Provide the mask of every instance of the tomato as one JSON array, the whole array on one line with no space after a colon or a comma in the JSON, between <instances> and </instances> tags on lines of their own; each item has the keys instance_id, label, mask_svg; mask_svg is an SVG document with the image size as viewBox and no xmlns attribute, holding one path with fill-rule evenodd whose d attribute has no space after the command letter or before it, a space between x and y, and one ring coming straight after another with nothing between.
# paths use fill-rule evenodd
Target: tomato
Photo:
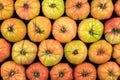
<instances>
[{"instance_id":1,"label":"tomato","mask_svg":"<svg viewBox=\"0 0 120 80\"><path fill-rule=\"evenodd\" d=\"M107 42L108 41L103 40L99 40L99 41L92 43L89 48L88 55L90 61L97 64L101 64L106 62L110 60L111 59L112 51L112 45Z\"/></svg>"},{"instance_id":2,"label":"tomato","mask_svg":"<svg viewBox=\"0 0 120 80\"><path fill-rule=\"evenodd\" d=\"M52 35L53 33L54 38L62 43L70 42L70 41L76 37L77 29L77 25L75 21L68 17L64 16L65 17L62 17L54 21L52 31Z\"/></svg>"},{"instance_id":3,"label":"tomato","mask_svg":"<svg viewBox=\"0 0 120 80\"><path fill-rule=\"evenodd\" d=\"M45 16L51 19L55 19L54 20L60 17L64 14L64 1L62 0L43 0L42 3L42 11Z\"/></svg>"},{"instance_id":4,"label":"tomato","mask_svg":"<svg viewBox=\"0 0 120 80\"><path fill-rule=\"evenodd\" d=\"M103 33L103 29L104 27L102 23L102 22L97 19L92 18L88 18L83 20L79 23L78 30L78 37L83 41L86 43L90 43L98 41L100 39L101 39Z\"/></svg>"},{"instance_id":5,"label":"tomato","mask_svg":"<svg viewBox=\"0 0 120 80\"><path fill-rule=\"evenodd\" d=\"M96 80L97 75L96 72L97 74L95 66L92 64L87 62L83 62L85 63L82 63L76 66L74 70L74 80Z\"/></svg>"},{"instance_id":6,"label":"tomato","mask_svg":"<svg viewBox=\"0 0 120 80\"><path fill-rule=\"evenodd\" d=\"M66 43L64 48L65 58L72 64L80 64L81 63L86 59L87 55L87 48L85 44L86 43L81 42L83 41L77 40L73 40L73 41Z\"/></svg>"},{"instance_id":7,"label":"tomato","mask_svg":"<svg viewBox=\"0 0 120 80\"><path fill-rule=\"evenodd\" d=\"M48 80L48 75L49 71L47 67L44 66L38 62L37 62L35 63L34 63L30 65L29 66L26 70L26 74L29 80Z\"/></svg>"},{"instance_id":8,"label":"tomato","mask_svg":"<svg viewBox=\"0 0 120 80\"><path fill-rule=\"evenodd\" d=\"M117 0L115 4L114 3L114 8L115 12L119 17L120 15L120 7L119 9L120 5L120 0Z\"/></svg>"},{"instance_id":9,"label":"tomato","mask_svg":"<svg viewBox=\"0 0 120 80\"><path fill-rule=\"evenodd\" d=\"M73 78L73 71L71 67L70 67L68 63L60 63L52 67L51 71L50 69L50 74L51 80L72 80Z\"/></svg>"},{"instance_id":10,"label":"tomato","mask_svg":"<svg viewBox=\"0 0 120 80\"><path fill-rule=\"evenodd\" d=\"M114 59L115 59L118 64L120 64L120 43L116 44L113 46L113 55L112 55Z\"/></svg>"},{"instance_id":11,"label":"tomato","mask_svg":"<svg viewBox=\"0 0 120 80\"><path fill-rule=\"evenodd\" d=\"M97 72L98 74L99 80L118 80L118 78L120 75L120 69L118 65L114 62L112 61L108 61L110 62L107 62L98 66Z\"/></svg>"},{"instance_id":12,"label":"tomato","mask_svg":"<svg viewBox=\"0 0 120 80\"><path fill-rule=\"evenodd\" d=\"M45 17L40 16L36 17L33 19L28 23L28 28L27 26L28 30L28 35L30 39L31 40L35 42L39 42L48 38L50 34L51 30L51 21L47 18Z\"/></svg>"},{"instance_id":13,"label":"tomato","mask_svg":"<svg viewBox=\"0 0 120 80\"><path fill-rule=\"evenodd\" d=\"M0 38L0 62L2 62L8 58L9 56L10 58L10 54L11 44L7 42L4 38Z\"/></svg>"},{"instance_id":14,"label":"tomato","mask_svg":"<svg viewBox=\"0 0 120 80\"><path fill-rule=\"evenodd\" d=\"M14 0L0 0L0 20L2 20L12 17L14 10Z\"/></svg>"},{"instance_id":15,"label":"tomato","mask_svg":"<svg viewBox=\"0 0 120 80\"><path fill-rule=\"evenodd\" d=\"M3 22L1 25L1 33L5 39L6 39L11 42L16 42L21 40L25 37L26 33L26 27L25 23L21 20L16 18L10 18L8 19L7 19L4 21Z\"/></svg>"},{"instance_id":16,"label":"tomato","mask_svg":"<svg viewBox=\"0 0 120 80\"><path fill-rule=\"evenodd\" d=\"M19 65L12 61L6 61L8 62L4 62L1 67L1 76L3 80L27 80L25 74L25 68L23 66Z\"/></svg>"},{"instance_id":17,"label":"tomato","mask_svg":"<svg viewBox=\"0 0 120 80\"><path fill-rule=\"evenodd\" d=\"M25 20L29 20L39 15L40 11L40 1L38 0L16 0L15 5L15 10L17 14L20 18Z\"/></svg>"},{"instance_id":18,"label":"tomato","mask_svg":"<svg viewBox=\"0 0 120 80\"><path fill-rule=\"evenodd\" d=\"M31 64L33 62L36 57L37 52L37 48L36 44L28 40L21 40L21 41L14 43L12 49L12 58L17 64L24 65Z\"/></svg>"},{"instance_id":19,"label":"tomato","mask_svg":"<svg viewBox=\"0 0 120 80\"><path fill-rule=\"evenodd\" d=\"M68 16L75 20L79 20L84 19L89 15L90 11L90 6L88 2L88 0L66 0L66 4L65 2L66 6L66 11L65 11L67 16Z\"/></svg>"},{"instance_id":20,"label":"tomato","mask_svg":"<svg viewBox=\"0 0 120 80\"><path fill-rule=\"evenodd\" d=\"M104 32L105 38L109 43L114 44L120 43L120 18L118 17L114 17L116 18L113 18L109 20L106 21L105 24Z\"/></svg>"},{"instance_id":21,"label":"tomato","mask_svg":"<svg viewBox=\"0 0 120 80\"><path fill-rule=\"evenodd\" d=\"M40 43L39 47L38 54L39 59L43 65L44 64L46 66L52 66L60 62L63 56L63 48L61 44L59 44L61 43L57 41L52 39L46 39L48 40L44 40Z\"/></svg>"},{"instance_id":22,"label":"tomato","mask_svg":"<svg viewBox=\"0 0 120 80\"><path fill-rule=\"evenodd\" d=\"M112 15L114 8L112 1L113 0L92 0L91 5L91 15L95 18L100 20L109 19Z\"/></svg>"}]
</instances>

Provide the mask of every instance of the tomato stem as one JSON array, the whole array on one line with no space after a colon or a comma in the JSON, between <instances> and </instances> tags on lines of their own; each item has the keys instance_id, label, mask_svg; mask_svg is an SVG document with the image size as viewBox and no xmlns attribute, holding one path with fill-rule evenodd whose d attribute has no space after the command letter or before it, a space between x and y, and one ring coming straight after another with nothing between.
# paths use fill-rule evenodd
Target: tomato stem
<instances>
[{"instance_id":1,"label":"tomato stem","mask_svg":"<svg viewBox=\"0 0 120 80\"><path fill-rule=\"evenodd\" d=\"M9 26L8 29L8 31L12 32L13 30L12 26Z\"/></svg>"},{"instance_id":2,"label":"tomato stem","mask_svg":"<svg viewBox=\"0 0 120 80\"><path fill-rule=\"evenodd\" d=\"M79 3L75 5L76 8L80 8L81 7L81 3Z\"/></svg>"},{"instance_id":3,"label":"tomato stem","mask_svg":"<svg viewBox=\"0 0 120 80\"><path fill-rule=\"evenodd\" d=\"M24 5L25 10L26 9L30 8L29 7L29 6L26 2Z\"/></svg>"},{"instance_id":4,"label":"tomato stem","mask_svg":"<svg viewBox=\"0 0 120 80\"><path fill-rule=\"evenodd\" d=\"M74 56L75 55L78 54L78 50L77 49L73 51Z\"/></svg>"},{"instance_id":5,"label":"tomato stem","mask_svg":"<svg viewBox=\"0 0 120 80\"><path fill-rule=\"evenodd\" d=\"M94 30L92 28L89 32L89 34L93 36L94 34Z\"/></svg>"},{"instance_id":6,"label":"tomato stem","mask_svg":"<svg viewBox=\"0 0 120 80\"><path fill-rule=\"evenodd\" d=\"M113 76L115 75L111 72L109 72L109 76Z\"/></svg>"},{"instance_id":7,"label":"tomato stem","mask_svg":"<svg viewBox=\"0 0 120 80\"><path fill-rule=\"evenodd\" d=\"M65 33L66 31L65 27L62 27L61 30L61 32Z\"/></svg>"},{"instance_id":8,"label":"tomato stem","mask_svg":"<svg viewBox=\"0 0 120 80\"><path fill-rule=\"evenodd\" d=\"M0 10L3 9L3 6L4 5L0 4Z\"/></svg>"},{"instance_id":9,"label":"tomato stem","mask_svg":"<svg viewBox=\"0 0 120 80\"><path fill-rule=\"evenodd\" d=\"M15 71L11 71L9 74L10 78L11 77L15 74Z\"/></svg>"},{"instance_id":10,"label":"tomato stem","mask_svg":"<svg viewBox=\"0 0 120 80\"><path fill-rule=\"evenodd\" d=\"M116 34L114 33L119 33L120 32L118 28L114 28L112 29L112 33Z\"/></svg>"},{"instance_id":11,"label":"tomato stem","mask_svg":"<svg viewBox=\"0 0 120 80\"><path fill-rule=\"evenodd\" d=\"M49 5L49 7L54 8L56 7L56 4L55 3L51 3L53 4Z\"/></svg>"},{"instance_id":12,"label":"tomato stem","mask_svg":"<svg viewBox=\"0 0 120 80\"><path fill-rule=\"evenodd\" d=\"M105 9L106 8L106 4L102 4L101 3L100 8Z\"/></svg>"},{"instance_id":13,"label":"tomato stem","mask_svg":"<svg viewBox=\"0 0 120 80\"><path fill-rule=\"evenodd\" d=\"M39 73L38 72L34 72L34 75L37 79L39 77Z\"/></svg>"},{"instance_id":14,"label":"tomato stem","mask_svg":"<svg viewBox=\"0 0 120 80\"><path fill-rule=\"evenodd\" d=\"M103 49L99 49L98 51L98 55L102 54L103 52L104 54L104 50Z\"/></svg>"},{"instance_id":15,"label":"tomato stem","mask_svg":"<svg viewBox=\"0 0 120 80\"><path fill-rule=\"evenodd\" d=\"M87 72L83 72L82 75L84 77L88 76L88 73Z\"/></svg>"},{"instance_id":16,"label":"tomato stem","mask_svg":"<svg viewBox=\"0 0 120 80\"><path fill-rule=\"evenodd\" d=\"M45 32L38 28L38 25L37 27L36 23L33 23L35 27L36 32L38 33L42 33Z\"/></svg>"},{"instance_id":17,"label":"tomato stem","mask_svg":"<svg viewBox=\"0 0 120 80\"><path fill-rule=\"evenodd\" d=\"M24 55L26 54L25 50L22 49L20 52L23 56Z\"/></svg>"},{"instance_id":18,"label":"tomato stem","mask_svg":"<svg viewBox=\"0 0 120 80\"><path fill-rule=\"evenodd\" d=\"M50 50L46 50L46 52L45 52L47 55L51 53L51 51Z\"/></svg>"},{"instance_id":19,"label":"tomato stem","mask_svg":"<svg viewBox=\"0 0 120 80\"><path fill-rule=\"evenodd\" d=\"M64 73L63 72L59 72L59 77L63 78L62 77L64 76Z\"/></svg>"}]
</instances>

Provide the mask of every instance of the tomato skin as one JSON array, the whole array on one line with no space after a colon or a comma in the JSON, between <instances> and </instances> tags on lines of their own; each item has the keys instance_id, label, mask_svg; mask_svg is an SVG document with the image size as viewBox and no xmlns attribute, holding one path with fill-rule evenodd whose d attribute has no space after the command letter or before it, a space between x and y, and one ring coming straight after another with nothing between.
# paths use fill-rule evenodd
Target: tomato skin
<instances>
[{"instance_id":1,"label":"tomato skin","mask_svg":"<svg viewBox=\"0 0 120 80\"><path fill-rule=\"evenodd\" d=\"M56 40L52 39L45 39L47 40L43 40L39 45L38 55L39 59L43 65L48 66L52 66L58 64L61 60L63 56L63 48L60 42Z\"/></svg>"},{"instance_id":2,"label":"tomato skin","mask_svg":"<svg viewBox=\"0 0 120 80\"><path fill-rule=\"evenodd\" d=\"M36 57L37 53L37 48L36 44L28 40L21 40L21 41L14 43L12 49L12 59L18 64L23 65L27 65L32 63Z\"/></svg>"},{"instance_id":3,"label":"tomato skin","mask_svg":"<svg viewBox=\"0 0 120 80\"><path fill-rule=\"evenodd\" d=\"M74 65L82 63L86 58L87 56L87 48L85 44L86 43L81 42L83 41L77 40L73 40L73 41L66 43L64 48L65 58L72 64L76 64Z\"/></svg>"},{"instance_id":4,"label":"tomato skin","mask_svg":"<svg viewBox=\"0 0 120 80\"><path fill-rule=\"evenodd\" d=\"M51 26L52 28L51 21L47 18L42 16L38 16L34 18L28 23L28 35L31 41L32 40L34 42L41 42L43 40L47 39L49 37L51 30Z\"/></svg>"},{"instance_id":5,"label":"tomato skin","mask_svg":"<svg viewBox=\"0 0 120 80\"><path fill-rule=\"evenodd\" d=\"M95 18L101 20L107 19L111 17L113 12L114 8L112 1L113 0L92 0L91 5L91 15ZM101 4L102 4L102 5L101 6Z\"/></svg>"},{"instance_id":6,"label":"tomato skin","mask_svg":"<svg viewBox=\"0 0 120 80\"><path fill-rule=\"evenodd\" d=\"M105 26L104 31L105 38L108 42L112 44L116 44L120 42L120 32L119 34L120 28L120 23L119 25L120 21L120 18L118 17L114 17L116 18L113 18L105 22Z\"/></svg>"},{"instance_id":7,"label":"tomato skin","mask_svg":"<svg viewBox=\"0 0 120 80\"><path fill-rule=\"evenodd\" d=\"M66 3L66 11L65 11L67 16L68 16L75 20L80 20L84 19L89 15L90 11L90 6L88 2L88 0L66 0L65 5Z\"/></svg>"},{"instance_id":8,"label":"tomato skin","mask_svg":"<svg viewBox=\"0 0 120 80\"><path fill-rule=\"evenodd\" d=\"M108 62L107 62L98 66L97 72L98 74L99 80L118 80L118 78L120 75L120 69L118 65L119 64L114 63L116 62L110 61Z\"/></svg>"},{"instance_id":9,"label":"tomato skin","mask_svg":"<svg viewBox=\"0 0 120 80\"><path fill-rule=\"evenodd\" d=\"M3 80L27 80L26 77L25 72L25 68L23 66L19 65L12 61L6 61L8 62L4 62L1 66L1 76Z\"/></svg>"},{"instance_id":10,"label":"tomato skin","mask_svg":"<svg viewBox=\"0 0 120 80\"><path fill-rule=\"evenodd\" d=\"M97 73L95 66L93 64L86 62L79 64L75 67L74 72L74 79L77 80L96 80L97 76L96 77ZM83 73L88 73L85 75L83 75ZM85 77L84 78L84 76L85 76Z\"/></svg>"},{"instance_id":11,"label":"tomato skin","mask_svg":"<svg viewBox=\"0 0 120 80\"><path fill-rule=\"evenodd\" d=\"M16 18L10 18L5 20L4 20L2 24L1 25L1 32L2 36L10 42L16 42L21 40L25 37L26 33L26 27L25 23L21 20Z\"/></svg>"},{"instance_id":12,"label":"tomato skin","mask_svg":"<svg viewBox=\"0 0 120 80\"><path fill-rule=\"evenodd\" d=\"M100 20L93 18L88 18L83 20L79 23L78 28L78 35L79 39L85 42L86 43L92 43L98 41L102 36L104 27L102 22Z\"/></svg>"},{"instance_id":13,"label":"tomato skin","mask_svg":"<svg viewBox=\"0 0 120 80\"><path fill-rule=\"evenodd\" d=\"M34 63L33 63L30 65L29 66L26 70L26 74L29 80L48 80L48 75L49 71L47 67L44 66L38 62ZM35 75L35 73L36 73L36 74Z\"/></svg>"},{"instance_id":14,"label":"tomato skin","mask_svg":"<svg viewBox=\"0 0 120 80\"><path fill-rule=\"evenodd\" d=\"M106 41L104 40L100 40L96 42L91 44L89 48L88 55L89 60L94 63L97 64L102 64L110 60L111 58L112 52L113 48L112 50L112 45Z\"/></svg>"},{"instance_id":15,"label":"tomato skin","mask_svg":"<svg viewBox=\"0 0 120 80\"><path fill-rule=\"evenodd\" d=\"M53 25L52 32L54 38L62 43L66 43L69 42L76 37L77 30L77 26L76 22L72 19L66 16L65 16L63 17L62 17L54 21Z\"/></svg>"},{"instance_id":16,"label":"tomato skin","mask_svg":"<svg viewBox=\"0 0 120 80\"><path fill-rule=\"evenodd\" d=\"M120 7L119 9L120 5L120 0L117 0L115 4L114 5L114 10L117 15L120 16Z\"/></svg>"},{"instance_id":17,"label":"tomato skin","mask_svg":"<svg viewBox=\"0 0 120 80\"><path fill-rule=\"evenodd\" d=\"M10 54L11 44L4 39L5 38L0 38L0 63L4 61L9 57L10 57Z\"/></svg>"},{"instance_id":18,"label":"tomato skin","mask_svg":"<svg viewBox=\"0 0 120 80\"><path fill-rule=\"evenodd\" d=\"M40 1L38 0L16 0L15 5L15 10L17 14L20 18L25 20L29 20L39 15L40 11Z\"/></svg>"},{"instance_id":19,"label":"tomato skin","mask_svg":"<svg viewBox=\"0 0 120 80\"><path fill-rule=\"evenodd\" d=\"M60 63L52 67L51 71L50 69L50 74L51 80L72 80L73 78L73 72L72 68L67 64L69 63ZM62 73L60 78L60 75L61 71L63 74Z\"/></svg>"},{"instance_id":20,"label":"tomato skin","mask_svg":"<svg viewBox=\"0 0 120 80\"><path fill-rule=\"evenodd\" d=\"M0 13L0 20L2 20L12 17L12 16L14 12L14 0L1 0L0 3L1 3L0 8L1 6Z\"/></svg>"}]
</instances>

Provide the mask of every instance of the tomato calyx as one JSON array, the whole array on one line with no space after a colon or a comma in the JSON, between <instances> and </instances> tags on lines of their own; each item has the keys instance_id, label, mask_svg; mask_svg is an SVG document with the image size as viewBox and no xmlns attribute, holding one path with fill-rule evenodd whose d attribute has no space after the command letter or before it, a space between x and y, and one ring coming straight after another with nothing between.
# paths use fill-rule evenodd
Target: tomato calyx
<instances>
[{"instance_id":1,"label":"tomato calyx","mask_svg":"<svg viewBox=\"0 0 120 80\"><path fill-rule=\"evenodd\" d=\"M55 3L51 3L53 4L49 5L49 7L54 8L56 7L56 4Z\"/></svg>"},{"instance_id":2,"label":"tomato calyx","mask_svg":"<svg viewBox=\"0 0 120 80\"><path fill-rule=\"evenodd\" d=\"M26 9L30 8L28 7L30 6L26 3L22 6Z\"/></svg>"},{"instance_id":3,"label":"tomato calyx","mask_svg":"<svg viewBox=\"0 0 120 80\"><path fill-rule=\"evenodd\" d=\"M78 54L78 50L76 48L73 52L74 55L77 55Z\"/></svg>"},{"instance_id":4,"label":"tomato calyx","mask_svg":"<svg viewBox=\"0 0 120 80\"><path fill-rule=\"evenodd\" d=\"M106 4L100 4L100 8L105 9L106 8Z\"/></svg>"},{"instance_id":5,"label":"tomato calyx","mask_svg":"<svg viewBox=\"0 0 120 80\"><path fill-rule=\"evenodd\" d=\"M62 27L61 30L61 32L65 33L66 31L65 27Z\"/></svg>"},{"instance_id":6,"label":"tomato calyx","mask_svg":"<svg viewBox=\"0 0 120 80\"><path fill-rule=\"evenodd\" d=\"M36 24L37 23L33 23L35 27L36 32L39 33L43 33L44 31L39 28L38 27Z\"/></svg>"},{"instance_id":7,"label":"tomato calyx","mask_svg":"<svg viewBox=\"0 0 120 80\"><path fill-rule=\"evenodd\" d=\"M2 4L0 2L0 10L4 8Z\"/></svg>"},{"instance_id":8,"label":"tomato calyx","mask_svg":"<svg viewBox=\"0 0 120 80\"><path fill-rule=\"evenodd\" d=\"M33 75L37 78L40 76L38 72L34 72Z\"/></svg>"},{"instance_id":9,"label":"tomato calyx","mask_svg":"<svg viewBox=\"0 0 120 80\"><path fill-rule=\"evenodd\" d=\"M8 31L12 32L13 31L13 27L11 26L9 26L8 29Z\"/></svg>"},{"instance_id":10,"label":"tomato calyx","mask_svg":"<svg viewBox=\"0 0 120 80\"><path fill-rule=\"evenodd\" d=\"M77 3L75 6L76 8L80 8L81 7L81 3Z\"/></svg>"},{"instance_id":11,"label":"tomato calyx","mask_svg":"<svg viewBox=\"0 0 120 80\"><path fill-rule=\"evenodd\" d=\"M20 52L23 56L24 55L26 54L25 50L22 49Z\"/></svg>"},{"instance_id":12,"label":"tomato calyx","mask_svg":"<svg viewBox=\"0 0 120 80\"><path fill-rule=\"evenodd\" d=\"M112 33L116 34L114 33L119 33L120 32L118 28L114 28L112 29Z\"/></svg>"},{"instance_id":13,"label":"tomato calyx","mask_svg":"<svg viewBox=\"0 0 120 80\"><path fill-rule=\"evenodd\" d=\"M46 50L45 52L47 55L51 54L51 51L50 50Z\"/></svg>"},{"instance_id":14,"label":"tomato calyx","mask_svg":"<svg viewBox=\"0 0 120 80\"><path fill-rule=\"evenodd\" d=\"M64 72L59 72L59 77L63 78L62 77L64 76Z\"/></svg>"},{"instance_id":15,"label":"tomato calyx","mask_svg":"<svg viewBox=\"0 0 120 80\"><path fill-rule=\"evenodd\" d=\"M104 53L104 50L103 49L99 49L97 53L99 55Z\"/></svg>"},{"instance_id":16,"label":"tomato calyx","mask_svg":"<svg viewBox=\"0 0 120 80\"><path fill-rule=\"evenodd\" d=\"M109 72L109 76L113 77L115 75L111 72Z\"/></svg>"},{"instance_id":17,"label":"tomato calyx","mask_svg":"<svg viewBox=\"0 0 120 80\"><path fill-rule=\"evenodd\" d=\"M88 73L86 72L82 72L82 76L84 77L87 77L88 75Z\"/></svg>"},{"instance_id":18,"label":"tomato calyx","mask_svg":"<svg viewBox=\"0 0 120 80\"><path fill-rule=\"evenodd\" d=\"M14 76L16 72L15 71L11 71L9 74L10 77Z\"/></svg>"}]
</instances>

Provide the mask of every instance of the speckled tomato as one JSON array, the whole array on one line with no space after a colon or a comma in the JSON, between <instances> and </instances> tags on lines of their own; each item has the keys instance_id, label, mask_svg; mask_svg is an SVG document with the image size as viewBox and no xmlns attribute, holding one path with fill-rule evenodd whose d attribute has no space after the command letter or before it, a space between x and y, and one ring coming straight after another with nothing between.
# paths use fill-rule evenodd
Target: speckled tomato
<instances>
[{"instance_id":1,"label":"speckled tomato","mask_svg":"<svg viewBox=\"0 0 120 80\"><path fill-rule=\"evenodd\" d=\"M20 18L25 20L29 20L39 15L40 11L40 1L38 0L16 0L15 5L15 10L17 14Z\"/></svg>"},{"instance_id":2,"label":"speckled tomato","mask_svg":"<svg viewBox=\"0 0 120 80\"><path fill-rule=\"evenodd\" d=\"M87 47L86 46L82 41L78 40L74 40L70 42L65 44L64 51L66 59L72 64L80 64L81 63L86 59L87 55Z\"/></svg>"},{"instance_id":3,"label":"speckled tomato","mask_svg":"<svg viewBox=\"0 0 120 80\"><path fill-rule=\"evenodd\" d=\"M10 43L8 43L5 39L1 38L0 39L0 62L2 62L8 58L9 56L10 58L10 51L11 47Z\"/></svg>"},{"instance_id":4,"label":"speckled tomato","mask_svg":"<svg viewBox=\"0 0 120 80\"><path fill-rule=\"evenodd\" d=\"M49 71L47 67L44 66L38 62L37 62L35 63L34 63L30 65L29 66L26 70L26 74L29 80L48 80L48 75Z\"/></svg>"},{"instance_id":5,"label":"speckled tomato","mask_svg":"<svg viewBox=\"0 0 120 80\"><path fill-rule=\"evenodd\" d=\"M18 64L23 65L27 65L32 63L36 57L37 52L37 48L36 44L28 40L21 40L21 41L14 43L12 49L12 59Z\"/></svg>"},{"instance_id":6,"label":"speckled tomato","mask_svg":"<svg viewBox=\"0 0 120 80\"><path fill-rule=\"evenodd\" d=\"M118 80L118 78L120 75L120 69L118 65L114 62L110 61L111 62L107 62L98 66L97 72L98 74L99 80Z\"/></svg>"},{"instance_id":7,"label":"speckled tomato","mask_svg":"<svg viewBox=\"0 0 120 80\"><path fill-rule=\"evenodd\" d=\"M66 0L66 4L65 2L66 6L66 15L70 17L75 20L80 20L85 18L89 15L90 11L90 6L88 2L88 0Z\"/></svg>"},{"instance_id":8,"label":"speckled tomato","mask_svg":"<svg viewBox=\"0 0 120 80\"><path fill-rule=\"evenodd\" d=\"M107 19L111 17L113 12L114 8L112 1L113 0L92 0L91 5L91 15L95 18L101 20Z\"/></svg>"},{"instance_id":9,"label":"speckled tomato","mask_svg":"<svg viewBox=\"0 0 120 80\"><path fill-rule=\"evenodd\" d=\"M28 35L30 39L31 40L35 42L39 42L48 38L50 34L51 30L51 21L47 18L45 17L40 16L36 17L33 19L28 23L28 28L27 26L28 30Z\"/></svg>"},{"instance_id":10,"label":"speckled tomato","mask_svg":"<svg viewBox=\"0 0 120 80\"><path fill-rule=\"evenodd\" d=\"M97 76L97 74L95 66L93 64L86 62L83 63L78 65L77 65L74 70L74 80L96 80Z\"/></svg>"},{"instance_id":11,"label":"speckled tomato","mask_svg":"<svg viewBox=\"0 0 120 80\"><path fill-rule=\"evenodd\" d=\"M1 25L1 33L5 39L6 39L11 42L16 42L21 40L25 37L26 33L26 27L25 23L21 20L16 18L10 18L8 19L7 19L4 21L3 22Z\"/></svg>"},{"instance_id":12,"label":"speckled tomato","mask_svg":"<svg viewBox=\"0 0 120 80\"><path fill-rule=\"evenodd\" d=\"M6 19L12 17L14 10L14 0L0 0L0 20Z\"/></svg>"},{"instance_id":13,"label":"speckled tomato","mask_svg":"<svg viewBox=\"0 0 120 80\"><path fill-rule=\"evenodd\" d=\"M50 71L50 76L51 80L72 80L73 78L73 69L70 67L68 63L60 63L52 67L52 69Z\"/></svg>"},{"instance_id":14,"label":"speckled tomato","mask_svg":"<svg viewBox=\"0 0 120 80\"><path fill-rule=\"evenodd\" d=\"M70 18L65 16L66 17L62 17L56 20L55 21L53 24L52 33L55 39L61 42L62 43L70 42L70 41L76 37L77 29L77 25L75 21Z\"/></svg>"},{"instance_id":15,"label":"speckled tomato","mask_svg":"<svg viewBox=\"0 0 120 80\"><path fill-rule=\"evenodd\" d=\"M120 0L117 0L115 4L114 3L114 8L115 12L119 17L120 15Z\"/></svg>"},{"instance_id":16,"label":"speckled tomato","mask_svg":"<svg viewBox=\"0 0 120 80\"><path fill-rule=\"evenodd\" d=\"M52 66L60 62L63 56L63 48L61 44L59 44L61 43L57 41L52 39L46 39L48 40L44 40L40 43L39 48L38 55L39 59L43 65L44 64L46 66Z\"/></svg>"},{"instance_id":17,"label":"speckled tomato","mask_svg":"<svg viewBox=\"0 0 120 80\"><path fill-rule=\"evenodd\" d=\"M12 61L6 61L8 62L4 62L1 66L1 76L3 80L27 80L26 77L25 72L25 68L23 66L19 65Z\"/></svg>"},{"instance_id":18,"label":"speckled tomato","mask_svg":"<svg viewBox=\"0 0 120 80\"><path fill-rule=\"evenodd\" d=\"M119 65L120 63L120 43L119 43L113 46L113 58L117 60L116 61Z\"/></svg>"},{"instance_id":19,"label":"speckled tomato","mask_svg":"<svg viewBox=\"0 0 120 80\"><path fill-rule=\"evenodd\" d=\"M88 56L90 61L97 64L101 64L106 62L110 60L111 59L112 51L112 45L107 42L108 41L103 40L99 40L99 41L92 43L89 48Z\"/></svg>"},{"instance_id":20,"label":"speckled tomato","mask_svg":"<svg viewBox=\"0 0 120 80\"><path fill-rule=\"evenodd\" d=\"M105 27L104 30L105 38L109 43L114 44L120 43L120 18L118 17L114 17L116 18L113 18L109 20L108 19L105 23Z\"/></svg>"}]
</instances>

